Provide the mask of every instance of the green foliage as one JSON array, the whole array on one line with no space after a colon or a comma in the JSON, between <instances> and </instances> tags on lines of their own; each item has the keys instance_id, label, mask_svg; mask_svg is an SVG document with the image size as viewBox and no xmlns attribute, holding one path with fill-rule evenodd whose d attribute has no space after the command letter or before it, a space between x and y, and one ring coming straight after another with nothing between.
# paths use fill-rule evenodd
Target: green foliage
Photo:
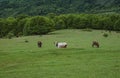
<instances>
[{"instance_id":1,"label":"green foliage","mask_svg":"<svg viewBox=\"0 0 120 78\"><path fill-rule=\"evenodd\" d=\"M87 18L79 17L77 17L75 18L73 24L74 22L74 27L78 29L81 29L86 28L88 21L87 23Z\"/></svg>"},{"instance_id":2,"label":"green foliage","mask_svg":"<svg viewBox=\"0 0 120 78\"><path fill-rule=\"evenodd\" d=\"M108 37L108 34L106 33L103 34L104 37Z\"/></svg>"},{"instance_id":3,"label":"green foliage","mask_svg":"<svg viewBox=\"0 0 120 78\"><path fill-rule=\"evenodd\" d=\"M28 20L27 21L24 28L23 34L26 35L32 35L37 34L35 35L45 34L51 31L52 31L52 30L54 27L54 22L50 19L46 17L40 16L36 16L34 17L33 17Z\"/></svg>"},{"instance_id":4,"label":"green foliage","mask_svg":"<svg viewBox=\"0 0 120 78\"><path fill-rule=\"evenodd\" d=\"M4 30L5 24L4 19L0 19L0 38L4 36Z\"/></svg>"},{"instance_id":5,"label":"green foliage","mask_svg":"<svg viewBox=\"0 0 120 78\"><path fill-rule=\"evenodd\" d=\"M22 18L24 19L19 20L17 24L16 33L14 34L18 35L16 36L23 35L23 30L27 21L29 18Z\"/></svg>"},{"instance_id":6,"label":"green foliage","mask_svg":"<svg viewBox=\"0 0 120 78\"><path fill-rule=\"evenodd\" d=\"M17 15L16 17L18 21L23 19L29 17L28 15L24 14L19 14L21 15Z\"/></svg>"},{"instance_id":7,"label":"green foliage","mask_svg":"<svg viewBox=\"0 0 120 78\"><path fill-rule=\"evenodd\" d=\"M25 0L1 0L0 3L0 17L19 16L17 15L22 14L26 14L31 16L38 15L45 15L51 13L59 14L74 13L120 13L120 8L120 4L119 0L108 0L110 1L106 0L29 0L31 1Z\"/></svg>"},{"instance_id":8,"label":"green foliage","mask_svg":"<svg viewBox=\"0 0 120 78\"><path fill-rule=\"evenodd\" d=\"M118 31L120 31L120 19L116 21L114 25L114 29Z\"/></svg>"},{"instance_id":9,"label":"green foliage","mask_svg":"<svg viewBox=\"0 0 120 78\"><path fill-rule=\"evenodd\" d=\"M55 28L55 29L59 30L57 29L65 29L65 24L63 20L58 20L55 25L56 25Z\"/></svg>"},{"instance_id":10,"label":"green foliage","mask_svg":"<svg viewBox=\"0 0 120 78\"><path fill-rule=\"evenodd\" d=\"M1 26L0 24L1 30L1 35L0 33L1 37L5 36L11 31L13 31L13 34L17 25L17 20L16 19L12 17L7 17L9 18L3 19L0 20Z\"/></svg>"},{"instance_id":11,"label":"green foliage","mask_svg":"<svg viewBox=\"0 0 120 78\"><path fill-rule=\"evenodd\" d=\"M66 14L56 15L52 13L51 13L46 16L34 16L30 17L26 15L20 15L15 18L14 17L2 18L0 20L0 37L3 37L6 36L11 30L15 36L26 35L39 35L46 34L54 30L65 29L101 29L110 31L113 30L120 31L120 14Z\"/></svg>"},{"instance_id":12,"label":"green foliage","mask_svg":"<svg viewBox=\"0 0 120 78\"><path fill-rule=\"evenodd\" d=\"M54 19L56 15L55 13L48 13L47 16L48 17L52 19Z\"/></svg>"},{"instance_id":13,"label":"green foliage","mask_svg":"<svg viewBox=\"0 0 120 78\"><path fill-rule=\"evenodd\" d=\"M6 29L6 33L10 32L8 31L12 31L14 32L12 33L16 33L13 31L16 31L15 28L16 30L17 24L17 20L16 19L12 17L8 17L6 20L5 25L6 23L7 28Z\"/></svg>"},{"instance_id":14,"label":"green foliage","mask_svg":"<svg viewBox=\"0 0 120 78\"><path fill-rule=\"evenodd\" d=\"M28 43L29 41L25 39L25 41L23 42Z\"/></svg>"},{"instance_id":15,"label":"green foliage","mask_svg":"<svg viewBox=\"0 0 120 78\"><path fill-rule=\"evenodd\" d=\"M76 15L74 14L68 14L67 16L66 23L66 27L69 28L73 28L74 24L74 20L76 17Z\"/></svg>"},{"instance_id":16,"label":"green foliage","mask_svg":"<svg viewBox=\"0 0 120 78\"><path fill-rule=\"evenodd\" d=\"M13 37L14 37L14 35L12 31L8 33L6 37L10 39Z\"/></svg>"}]
</instances>

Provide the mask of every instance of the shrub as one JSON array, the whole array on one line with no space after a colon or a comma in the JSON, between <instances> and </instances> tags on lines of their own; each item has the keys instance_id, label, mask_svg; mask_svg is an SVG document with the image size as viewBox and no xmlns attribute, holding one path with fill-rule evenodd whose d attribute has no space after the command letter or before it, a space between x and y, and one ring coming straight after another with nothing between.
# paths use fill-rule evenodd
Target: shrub
<instances>
[{"instance_id":1,"label":"shrub","mask_svg":"<svg viewBox=\"0 0 120 78\"><path fill-rule=\"evenodd\" d=\"M108 34L106 33L103 34L104 37L108 37Z\"/></svg>"},{"instance_id":2,"label":"shrub","mask_svg":"<svg viewBox=\"0 0 120 78\"><path fill-rule=\"evenodd\" d=\"M23 42L27 43L30 41L26 40Z\"/></svg>"},{"instance_id":3,"label":"shrub","mask_svg":"<svg viewBox=\"0 0 120 78\"><path fill-rule=\"evenodd\" d=\"M23 30L23 34L26 35L35 35L46 34L51 31L52 31L52 30L54 27L54 21L46 17L40 16L36 16L31 18L26 22L24 29Z\"/></svg>"},{"instance_id":4,"label":"shrub","mask_svg":"<svg viewBox=\"0 0 120 78\"><path fill-rule=\"evenodd\" d=\"M10 38L14 37L14 34L11 32L10 31L7 35L7 38L12 39Z\"/></svg>"}]
</instances>

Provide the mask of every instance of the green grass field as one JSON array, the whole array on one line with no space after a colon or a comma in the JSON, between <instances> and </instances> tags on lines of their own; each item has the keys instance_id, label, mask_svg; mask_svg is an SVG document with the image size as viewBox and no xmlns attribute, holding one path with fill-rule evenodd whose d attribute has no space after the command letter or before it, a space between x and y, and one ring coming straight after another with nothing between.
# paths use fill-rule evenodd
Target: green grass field
<instances>
[{"instance_id":1,"label":"green grass field","mask_svg":"<svg viewBox=\"0 0 120 78\"><path fill-rule=\"evenodd\" d=\"M48 35L36 36L29 36L16 38L10 39L0 39L0 78L120 78L120 33L118 33L112 32L111 34L107 32L109 35L107 38L103 37L103 33L101 33L106 31L98 30L94 30L91 32L79 30L75 30L71 29L72 30L61 30L50 33ZM54 41L64 41L68 43L68 47L64 49L59 49L54 46ZM93 40L97 40L100 44L100 48L92 48L91 45ZM43 42L43 44L42 48L38 48L37 45L37 41L39 40ZM27 43L23 42L26 40L30 41Z\"/></svg>"}]
</instances>

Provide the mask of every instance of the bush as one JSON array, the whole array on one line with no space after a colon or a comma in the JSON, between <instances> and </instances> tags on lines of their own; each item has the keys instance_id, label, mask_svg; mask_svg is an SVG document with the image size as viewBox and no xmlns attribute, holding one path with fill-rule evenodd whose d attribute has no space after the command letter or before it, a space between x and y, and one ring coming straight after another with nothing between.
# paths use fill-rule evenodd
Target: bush
<instances>
[{"instance_id":1,"label":"bush","mask_svg":"<svg viewBox=\"0 0 120 78\"><path fill-rule=\"evenodd\" d=\"M120 31L120 20L117 20L114 25L114 30L119 31Z\"/></svg>"},{"instance_id":2,"label":"bush","mask_svg":"<svg viewBox=\"0 0 120 78\"><path fill-rule=\"evenodd\" d=\"M31 18L26 22L25 26L23 30L23 35L35 35L46 34L51 31L53 30L54 26L54 21L46 17L40 16L36 16Z\"/></svg>"},{"instance_id":3,"label":"bush","mask_svg":"<svg viewBox=\"0 0 120 78\"><path fill-rule=\"evenodd\" d=\"M26 40L23 42L27 43L30 41Z\"/></svg>"},{"instance_id":4,"label":"bush","mask_svg":"<svg viewBox=\"0 0 120 78\"><path fill-rule=\"evenodd\" d=\"M104 37L108 37L108 34L106 33L103 34Z\"/></svg>"},{"instance_id":5,"label":"bush","mask_svg":"<svg viewBox=\"0 0 120 78\"><path fill-rule=\"evenodd\" d=\"M20 32L16 35L19 37L23 35L23 34L24 33Z\"/></svg>"},{"instance_id":6,"label":"bush","mask_svg":"<svg viewBox=\"0 0 120 78\"><path fill-rule=\"evenodd\" d=\"M10 38L14 37L14 34L11 32L10 31L7 35L7 38L12 39Z\"/></svg>"}]
</instances>

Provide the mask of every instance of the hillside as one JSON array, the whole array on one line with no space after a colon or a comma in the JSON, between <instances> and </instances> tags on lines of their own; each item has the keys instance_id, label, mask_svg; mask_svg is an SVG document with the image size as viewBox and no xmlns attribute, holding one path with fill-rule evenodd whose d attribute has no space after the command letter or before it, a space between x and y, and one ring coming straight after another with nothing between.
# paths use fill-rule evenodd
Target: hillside
<instances>
[{"instance_id":1,"label":"hillside","mask_svg":"<svg viewBox=\"0 0 120 78\"><path fill-rule=\"evenodd\" d=\"M37 15L45 15L49 13L61 14L70 13L119 13L120 11L120 0L0 0L0 17L2 17L15 16L20 14Z\"/></svg>"}]
</instances>

